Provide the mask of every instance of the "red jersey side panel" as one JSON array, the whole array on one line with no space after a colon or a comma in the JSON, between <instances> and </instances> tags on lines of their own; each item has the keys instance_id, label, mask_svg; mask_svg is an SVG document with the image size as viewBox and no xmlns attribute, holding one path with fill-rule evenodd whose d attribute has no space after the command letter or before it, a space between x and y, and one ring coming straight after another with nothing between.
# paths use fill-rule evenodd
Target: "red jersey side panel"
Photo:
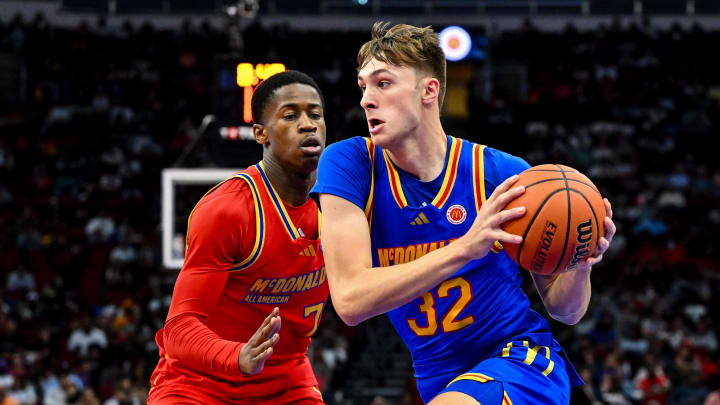
<instances>
[{"instance_id":1,"label":"red jersey side panel","mask_svg":"<svg viewBox=\"0 0 720 405\"><path fill-rule=\"evenodd\" d=\"M156 336L161 358L151 380L150 404L155 392L168 392L169 387L183 385L224 401L238 401L243 398L272 395L293 387L311 387L317 385L306 354L310 339L316 329L329 292L318 235L319 217L317 206L311 198L300 207L285 206L264 173L262 164L258 164L223 182L202 198L191 215L188 227L188 246L186 260L177 280L165 328L160 330ZM255 332L274 307L279 307L282 324L279 334L280 339L262 371L256 376L245 376L239 371L237 356L241 347Z\"/></svg>"}]
</instances>

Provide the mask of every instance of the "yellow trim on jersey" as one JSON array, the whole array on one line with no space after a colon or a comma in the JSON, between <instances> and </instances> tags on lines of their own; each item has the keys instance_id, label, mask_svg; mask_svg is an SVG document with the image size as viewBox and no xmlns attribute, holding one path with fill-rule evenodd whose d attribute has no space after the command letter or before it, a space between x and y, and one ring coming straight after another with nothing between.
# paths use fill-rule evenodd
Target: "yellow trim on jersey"
<instances>
[{"instance_id":1,"label":"yellow trim on jersey","mask_svg":"<svg viewBox=\"0 0 720 405\"><path fill-rule=\"evenodd\" d=\"M444 175L443 182L438 192L434 198L431 204L440 209L449 198L457 179L457 175L459 170L460 158L462 147L462 141L450 136L451 142L450 149ZM408 206L407 200L403 190L399 174L393 163L385 150L383 150L383 156L387 169L388 179L392 194L398 206L402 209Z\"/></svg>"},{"instance_id":2,"label":"yellow trim on jersey","mask_svg":"<svg viewBox=\"0 0 720 405\"><path fill-rule=\"evenodd\" d=\"M472 160L473 174L473 192L475 200L476 210L478 213L482 205L486 200L485 192L484 173L484 153L485 145L476 145L473 146ZM478 200L478 195L480 195L480 200ZM478 157L475 157L477 153Z\"/></svg>"},{"instance_id":3,"label":"yellow trim on jersey","mask_svg":"<svg viewBox=\"0 0 720 405\"><path fill-rule=\"evenodd\" d=\"M390 159L385 150L383 150L383 155L387 170L389 183L391 188L391 192L396 202L401 209L406 207L408 204L401 185L399 173L398 173Z\"/></svg>"},{"instance_id":4,"label":"yellow trim on jersey","mask_svg":"<svg viewBox=\"0 0 720 405\"><path fill-rule=\"evenodd\" d=\"M472 160L473 174L473 191L476 209L476 212L479 212L481 207L485 202L487 197L486 194L484 174L484 155L485 145L476 145L473 146ZM492 252L498 254L503 248L502 244L499 241L495 241L491 249ZM478 200L478 195L480 196L480 200Z\"/></svg>"},{"instance_id":5,"label":"yellow trim on jersey","mask_svg":"<svg viewBox=\"0 0 720 405\"><path fill-rule=\"evenodd\" d=\"M460 160L460 156L462 149L462 141L450 136L451 142L450 151L448 155L448 160L442 185L436 196L431 204L440 209L448 199L456 182L459 169Z\"/></svg>"},{"instance_id":6,"label":"yellow trim on jersey","mask_svg":"<svg viewBox=\"0 0 720 405\"><path fill-rule=\"evenodd\" d=\"M463 380L468 380L475 381L483 383L490 381L494 381L494 378L488 376L480 373L467 373L459 376L454 379L449 383L445 386L448 387L452 384L458 381ZM512 405L512 402L509 397L506 391L503 389L503 398L502 405Z\"/></svg>"},{"instance_id":7,"label":"yellow trim on jersey","mask_svg":"<svg viewBox=\"0 0 720 405\"><path fill-rule=\"evenodd\" d=\"M537 351L539 348L539 346L535 346L534 348L528 348L525 359L524 358L524 363L528 365L531 365L535 359L536 355L537 355Z\"/></svg>"},{"instance_id":8,"label":"yellow trim on jersey","mask_svg":"<svg viewBox=\"0 0 720 405\"><path fill-rule=\"evenodd\" d=\"M515 342L509 342L506 346L502 351L502 357L508 357L510 348L515 347L521 347L519 346L515 346L513 343ZM522 341L522 347L526 347L529 348L529 342L527 341Z\"/></svg>"},{"instance_id":9,"label":"yellow trim on jersey","mask_svg":"<svg viewBox=\"0 0 720 405\"><path fill-rule=\"evenodd\" d=\"M512 342L509 342L505 348L503 348L502 353L502 357L508 357L509 355L510 348L512 347Z\"/></svg>"},{"instance_id":10,"label":"yellow trim on jersey","mask_svg":"<svg viewBox=\"0 0 720 405\"><path fill-rule=\"evenodd\" d=\"M522 341L523 347L527 347L527 352L524 361L525 364L532 365L538 353L541 349L545 349L544 355L548 361L549 364L543 372L542 371L543 375L547 376L551 373L554 368L554 361L551 360L550 353L550 348L546 346L536 346L532 348L529 347L529 343L526 341ZM513 346L513 342L509 342L506 346L502 351L502 357L508 357L510 353L510 350Z\"/></svg>"},{"instance_id":11,"label":"yellow trim on jersey","mask_svg":"<svg viewBox=\"0 0 720 405\"><path fill-rule=\"evenodd\" d=\"M371 172L371 181L370 190L366 204L365 209L364 209L366 217L370 218L374 194L374 151L375 153L374 145L370 139L371 138L364 138L366 145L370 162Z\"/></svg>"},{"instance_id":12,"label":"yellow trim on jersey","mask_svg":"<svg viewBox=\"0 0 720 405\"><path fill-rule=\"evenodd\" d=\"M288 234L292 240L295 240L301 236L286 210L282 200L272 184L270 182L265 172L263 161L256 165L256 166L260 172L263 183L269 195L275 209L281 219Z\"/></svg>"},{"instance_id":13,"label":"yellow trim on jersey","mask_svg":"<svg viewBox=\"0 0 720 405\"><path fill-rule=\"evenodd\" d=\"M446 387L449 386L455 382L461 380L471 380L480 382L484 383L488 381L493 381L493 378L483 374L479 373L467 373L459 376L454 379L449 383L448 383Z\"/></svg>"},{"instance_id":14,"label":"yellow trim on jersey","mask_svg":"<svg viewBox=\"0 0 720 405\"><path fill-rule=\"evenodd\" d=\"M311 388L314 389L320 396L321 400L323 399L321 391L316 387L314 386Z\"/></svg>"},{"instance_id":15,"label":"yellow trim on jersey","mask_svg":"<svg viewBox=\"0 0 720 405\"><path fill-rule=\"evenodd\" d=\"M264 217L262 209L262 204L258 194L257 185L252 177L244 173L239 173L234 176L247 182L251 191L253 198L255 216L256 230L255 235L256 235L252 251L243 261L233 264L230 271L234 271L243 270L255 263L260 256L264 243Z\"/></svg>"},{"instance_id":16,"label":"yellow trim on jersey","mask_svg":"<svg viewBox=\"0 0 720 405\"><path fill-rule=\"evenodd\" d=\"M549 363L547 368L543 371L543 375L548 376L552 371L554 367L554 363L550 358L550 351L549 347L545 346L542 347L545 349L545 356L548 360Z\"/></svg>"}]
</instances>

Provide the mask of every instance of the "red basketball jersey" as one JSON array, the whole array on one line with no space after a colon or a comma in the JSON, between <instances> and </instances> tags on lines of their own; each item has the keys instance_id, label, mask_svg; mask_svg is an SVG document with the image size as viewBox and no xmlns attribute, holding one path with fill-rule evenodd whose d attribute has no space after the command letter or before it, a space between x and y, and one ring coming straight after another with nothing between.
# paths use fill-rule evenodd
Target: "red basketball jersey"
<instances>
[{"instance_id":1,"label":"red basketball jersey","mask_svg":"<svg viewBox=\"0 0 720 405\"><path fill-rule=\"evenodd\" d=\"M197 314L209 329L222 339L235 342L247 342L275 306L279 307L282 325L279 334L280 338L261 372L253 376L245 376L237 370L219 372L211 367L192 367L166 350L164 329L158 332L156 338L160 351L160 361L151 378L150 404L157 392L167 392L176 386L185 392L189 388L216 398L221 402L238 401L243 398L271 395L293 387L309 387L318 385L306 354L311 337L316 331L329 292L318 234L320 222L319 212L314 201L309 200L300 207L286 206L274 189L260 163L232 177L210 190L200 201L191 214L188 227L188 256L181 272L193 272L198 273L218 271L227 271L227 280L213 308L198 312L193 309L193 298L179 293L180 275L168 316L168 322L178 314L189 313ZM244 215L248 218L245 222L246 232L237 233L239 241L229 241L219 249L224 256L237 243L239 253L230 253L235 258L226 269L209 269L187 264L200 262L194 255L212 254L214 244L208 249L193 249L193 229L208 229L192 227L204 225L196 222L210 216L214 220L207 220L208 226L226 227L240 226L233 220ZM239 198L224 198L222 194L239 187L245 195L244 204L236 203ZM238 209L236 217L226 213ZM192 287L192 282L184 281L184 286ZM239 353L239 345L232 355Z\"/></svg>"}]
</instances>

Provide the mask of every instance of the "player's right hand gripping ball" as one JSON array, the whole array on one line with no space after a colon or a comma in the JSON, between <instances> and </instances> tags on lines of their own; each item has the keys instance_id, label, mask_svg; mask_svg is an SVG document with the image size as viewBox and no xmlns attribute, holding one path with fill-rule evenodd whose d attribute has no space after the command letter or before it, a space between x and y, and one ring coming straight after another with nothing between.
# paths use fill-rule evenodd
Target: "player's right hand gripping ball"
<instances>
[{"instance_id":1,"label":"player's right hand gripping ball","mask_svg":"<svg viewBox=\"0 0 720 405\"><path fill-rule=\"evenodd\" d=\"M507 232L523 236L523 242L519 244L503 244L507 254L522 267L531 272L547 275L573 270L584 260L594 253L599 240L604 234L604 220L606 212L602 196L595 185L584 175L571 167L552 164L545 164L532 167L519 174L519 178L514 186L523 185L526 189L525 193L508 204L504 209L509 209L519 206L526 206L526 214L519 218L505 222L501 227Z\"/></svg>"}]
</instances>

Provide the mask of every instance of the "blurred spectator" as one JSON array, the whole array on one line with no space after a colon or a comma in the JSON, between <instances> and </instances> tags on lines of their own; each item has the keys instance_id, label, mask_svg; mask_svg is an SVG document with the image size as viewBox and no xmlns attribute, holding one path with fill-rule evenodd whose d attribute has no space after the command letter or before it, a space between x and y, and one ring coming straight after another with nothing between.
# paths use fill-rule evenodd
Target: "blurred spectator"
<instances>
[{"instance_id":1,"label":"blurred spectator","mask_svg":"<svg viewBox=\"0 0 720 405\"><path fill-rule=\"evenodd\" d=\"M15 270L9 273L7 280L7 287L8 291L12 292L17 291L21 291L26 292L35 290L35 280L33 275L23 266L19 265Z\"/></svg>"},{"instance_id":2,"label":"blurred spectator","mask_svg":"<svg viewBox=\"0 0 720 405\"><path fill-rule=\"evenodd\" d=\"M116 228L113 219L103 210L99 212L97 216L91 218L87 223L85 227L85 233L88 239L91 243L100 242L108 242L115 233Z\"/></svg>"},{"instance_id":3,"label":"blurred spectator","mask_svg":"<svg viewBox=\"0 0 720 405\"><path fill-rule=\"evenodd\" d=\"M100 405L101 403L94 392L91 388L87 388L82 391L80 398L74 403L77 405Z\"/></svg>"},{"instance_id":4,"label":"blurred spectator","mask_svg":"<svg viewBox=\"0 0 720 405\"><path fill-rule=\"evenodd\" d=\"M643 367L639 369L634 379L634 384L639 392L639 399L641 399L643 405L664 405L668 404L668 395L670 388L670 381L666 375L660 363L652 356L648 356Z\"/></svg>"},{"instance_id":5,"label":"blurred spectator","mask_svg":"<svg viewBox=\"0 0 720 405\"><path fill-rule=\"evenodd\" d=\"M612 405L632 405L623 392L623 388L622 387L623 383L620 376L612 374L605 374L602 379L600 387L601 399L605 404Z\"/></svg>"},{"instance_id":6,"label":"blurred spectator","mask_svg":"<svg viewBox=\"0 0 720 405\"><path fill-rule=\"evenodd\" d=\"M0 405L19 405L19 403L13 396L8 393L9 388L14 384L14 378L9 375L0 375Z\"/></svg>"},{"instance_id":7,"label":"blurred spectator","mask_svg":"<svg viewBox=\"0 0 720 405\"><path fill-rule=\"evenodd\" d=\"M603 402L599 399L598 394L595 390L595 385L593 382L594 378L592 372L589 368L585 367L578 370L581 377L586 383L581 386L580 389L584 397L584 401L589 402L589 405L601 405Z\"/></svg>"},{"instance_id":8,"label":"blurred spectator","mask_svg":"<svg viewBox=\"0 0 720 405\"><path fill-rule=\"evenodd\" d=\"M43 405L63 405L79 403L85 397L83 394L83 385L81 380L76 376L72 374L66 374L59 378L59 384L50 387L45 393L43 401ZM96 405L91 402L86 405Z\"/></svg>"},{"instance_id":9,"label":"blurred spectator","mask_svg":"<svg viewBox=\"0 0 720 405\"><path fill-rule=\"evenodd\" d=\"M130 380L124 377L116 386L113 396L104 401L102 405L142 405L146 403L144 396L140 397L132 390L132 386Z\"/></svg>"},{"instance_id":10,"label":"blurred spectator","mask_svg":"<svg viewBox=\"0 0 720 405\"><path fill-rule=\"evenodd\" d=\"M109 256L109 260L111 264L119 265L123 265L128 264L133 262L137 259L137 255L136 250L128 241L122 241L115 247L111 251Z\"/></svg>"},{"instance_id":11,"label":"blurred spectator","mask_svg":"<svg viewBox=\"0 0 720 405\"><path fill-rule=\"evenodd\" d=\"M87 316L83 321L81 326L73 330L70 334L67 347L71 351L77 351L82 356L86 356L90 346L95 345L103 349L107 347L108 343L106 332L95 326L93 320Z\"/></svg>"},{"instance_id":12,"label":"blurred spectator","mask_svg":"<svg viewBox=\"0 0 720 405\"><path fill-rule=\"evenodd\" d=\"M26 374L25 376L15 378L15 381L12 389L8 390L8 396L13 398L21 405L35 405L38 401L38 395L36 389L28 379Z\"/></svg>"},{"instance_id":13,"label":"blurred spectator","mask_svg":"<svg viewBox=\"0 0 720 405\"><path fill-rule=\"evenodd\" d=\"M698 321L695 331L691 333L688 339L689 342L692 347L697 350L701 350L709 353L716 352L718 347L718 340L710 318L706 316Z\"/></svg>"}]
</instances>

